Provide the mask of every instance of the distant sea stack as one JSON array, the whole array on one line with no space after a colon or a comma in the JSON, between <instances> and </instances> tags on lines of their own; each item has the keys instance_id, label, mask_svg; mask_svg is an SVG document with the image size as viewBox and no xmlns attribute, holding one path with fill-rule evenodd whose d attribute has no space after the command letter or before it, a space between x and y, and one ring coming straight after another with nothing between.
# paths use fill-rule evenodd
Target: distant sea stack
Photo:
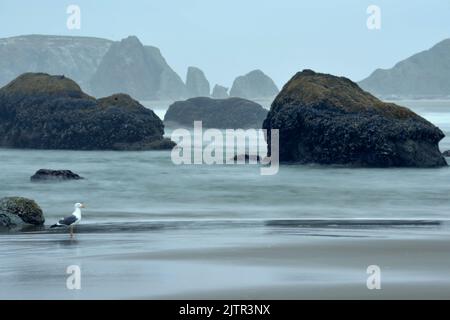
<instances>
[{"instance_id":1,"label":"distant sea stack","mask_svg":"<svg viewBox=\"0 0 450 320\"><path fill-rule=\"evenodd\" d=\"M187 92L189 97L206 97L210 96L210 85L203 71L198 68L194 67L189 67L187 72L186 83Z\"/></svg>"},{"instance_id":2,"label":"distant sea stack","mask_svg":"<svg viewBox=\"0 0 450 320\"><path fill-rule=\"evenodd\" d=\"M186 96L186 89L182 80L167 64L157 48L143 46L137 37L131 36L123 40L112 44L109 50L103 58L96 72L93 76L90 82L90 91L96 96L107 96L117 92L125 93L141 100L154 100L175 99Z\"/></svg>"},{"instance_id":3,"label":"distant sea stack","mask_svg":"<svg viewBox=\"0 0 450 320\"><path fill-rule=\"evenodd\" d=\"M271 98L277 95L279 91L272 79L265 74L260 70L255 70L243 76L240 76L234 80L234 82L230 91L230 97L239 97L248 99L267 98Z\"/></svg>"},{"instance_id":4,"label":"distant sea stack","mask_svg":"<svg viewBox=\"0 0 450 320\"><path fill-rule=\"evenodd\" d=\"M18 148L49 149L100 150L145 150L171 148L174 143L163 138L164 130L164 125L154 112L144 107L127 95L121 94L115 95L98 100L84 93L76 83L70 79L63 76L52 76L41 73L28 73L20 76L6 86L0 89L0 146Z\"/></svg>"},{"instance_id":5,"label":"distant sea stack","mask_svg":"<svg viewBox=\"0 0 450 320\"><path fill-rule=\"evenodd\" d=\"M106 39L87 37L39 35L27 35L0 39L0 87L5 85L23 73L33 72L64 75L72 79L80 85L84 92L99 97L119 93L130 94L134 99L147 100L175 100L187 98L187 90L183 81L166 62L159 49L155 47L142 45L136 37L132 36L117 42Z\"/></svg>"},{"instance_id":6,"label":"distant sea stack","mask_svg":"<svg viewBox=\"0 0 450 320\"><path fill-rule=\"evenodd\" d=\"M212 93L212 97L216 99L225 99L229 97L228 90L226 87L219 85L216 84L213 89Z\"/></svg>"},{"instance_id":7,"label":"distant sea stack","mask_svg":"<svg viewBox=\"0 0 450 320\"><path fill-rule=\"evenodd\" d=\"M188 127L192 127L195 121L202 121L203 127L208 128L231 129L244 128L260 128L267 114L267 110L255 102L240 98L218 99L214 99L203 97L193 98L184 101L180 101L176 102L170 106L165 116L164 121L167 125L180 125Z\"/></svg>"},{"instance_id":8,"label":"distant sea stack","mask_svg":"<svg viewBox=\"0 0 450 320\"><path fill-rule=\"evenodd\" d=\"M398 63L392 69L377 69L367 78L359 82L360 87L379 97L388 98L450 98L450 39L446 39L432 47L431 49L418 53Z\"/></svg>"},{"instance_id":9,"label":"distant sea stack","mask_svg":"<svg viewBox=\"0 0 450 320\"><path fill-rule=\"evenodd\" d=\"M391 103L385 103L359 88L358 85L346 78L305 70L298 73L285 85L272 104L271 109L264 123L263 129L280 129L280 161L285 162L331 164L376 167L438 167L448 165L438 149L438 143L444 136L441 130L408 109ZM271 143L269 134L268 146L270 151Z\"/></svg>"}]
</instances>

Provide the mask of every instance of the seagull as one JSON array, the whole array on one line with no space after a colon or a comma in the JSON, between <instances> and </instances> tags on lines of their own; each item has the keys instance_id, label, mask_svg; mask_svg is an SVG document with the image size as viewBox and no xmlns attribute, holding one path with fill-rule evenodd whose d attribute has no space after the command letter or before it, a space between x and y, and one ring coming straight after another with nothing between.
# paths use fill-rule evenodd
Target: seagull
<instances>
[{"instance_id":1,"label":"seagull","mask_svg":"<svg viewBox=\"0 0 450 320\"><path fill-rule=\"evenodd\" d=\"M69 216L60 220L55 224L50 227L50 228L63 227L69 227L70 229L70 237L73 238L73 227L81 221L81 208L85 208L85 206L81 203L76 203L74 206L75 209L73 213Z\"/></svg>"}]
</instances>

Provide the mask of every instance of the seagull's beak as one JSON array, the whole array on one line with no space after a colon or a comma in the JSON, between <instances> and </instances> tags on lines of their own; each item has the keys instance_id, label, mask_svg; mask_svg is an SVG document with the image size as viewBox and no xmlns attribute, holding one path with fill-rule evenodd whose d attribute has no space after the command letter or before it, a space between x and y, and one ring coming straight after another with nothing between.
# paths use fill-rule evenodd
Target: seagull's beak
<instances>
[{"instance_id":1,"label":"seagull's beak","mask_svg":"<svg viewBox=\"0 0 450 320\"><path fill-rule=\"evenodd\" d=\"M82 208L86 208L84 204L80 204L82 205L80 207Z\"/></svg>"}]
</instances>

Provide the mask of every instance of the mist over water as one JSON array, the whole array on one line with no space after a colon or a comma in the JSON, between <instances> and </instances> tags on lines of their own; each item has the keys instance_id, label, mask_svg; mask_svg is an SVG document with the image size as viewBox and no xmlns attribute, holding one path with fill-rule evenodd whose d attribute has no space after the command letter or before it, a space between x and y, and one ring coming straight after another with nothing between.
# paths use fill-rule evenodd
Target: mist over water
<instances>
[{"instance_id":1,"label":"mist over water","mask_svg":"<svg viewBox=\"0 0 450 320\"><path fill-rule=\"evenodd\" d=\"M0 234L1 279L0 298L56 298L60 299L101 298L217 297L221 298L256 297L265 298L334 297L362 297L369 293L365 287L366 267L374 262L383 268L383 283L415 285L417 290L408 290L400 285L399 291L382 290L389 296L423 296L422 285L435 288L438 296L450 295L448 279L448 263L442 263L442 256L448 256L450 168L424 169L394 168L385 169L353 168L310 165L282 165L275 176L261 176L259 165L173 165L170 151L131 152L30 150L0 149L0 157L2 164L0 196L22 196L35 199L44 211L47 225L72 212L74 202L84 202L87 206L74 240L70 240L65 229ZM408 106L450 135L450 101L403 101L397 103ZM30 183L30 176L40 168L69 169L83 176L85 180L57 183ZM67 265L80 265L83 271L83 290L70 292L65 286ZM333 296L333 290L314 293L315 288L345 285L346 289ZM168 105L152 105L147 103L162 119ZM450 140L446 137L441 143L441 151L450 149ZM436 282L444 288L433 287Z\"/></svg>"},{"instance_id":2,"label":"mist over water","mask_svg":"<svg viewBox=\"0 0 450 320\"><path fill-rule=\"evenodd\" d=\"M449 219L450 213L446 211L450 204L450 172L449 168L427 169L390 168L386 169L327 167L312 165L282 165L277 176L260 176L260 165L176 165L172 163L170 151L130 152L98 151L56 151L0 149L0 155L3 169L0 190L2 196L20 195L34 199L43 207L48 223L70 212L73 203L83 201L88 205L87 223L164 219L281 219L285 218L306 219L316 218L331 219L375 218L424 219ZM450 102L438 102L415 102L408 105L449 134L450 124ZM69 169L83 176L85 180L61 183L31 183L28 178L39 168ZM450 149L449 137L441 142L441 150Z\"/></svg>"}]
</instances>

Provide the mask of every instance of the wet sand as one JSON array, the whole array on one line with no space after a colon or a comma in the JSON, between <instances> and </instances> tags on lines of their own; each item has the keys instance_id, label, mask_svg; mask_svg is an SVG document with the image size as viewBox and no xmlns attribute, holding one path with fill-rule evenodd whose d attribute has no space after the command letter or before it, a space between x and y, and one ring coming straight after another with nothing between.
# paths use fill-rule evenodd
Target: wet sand
<instances>
[{"instance_id":1,"label":"wet sand","mask_svg":"<svg viewBox=\"0 0 450 320\"><path fill-rule=\"evenodd\" d=\"M308 221L275 223L266 221L163 222L142 223L140 229L135 230L133 225L112 227L108 233L108 225L89 225L79 226L76 238L71 241L66 233L45 230L22 233L0 234L1 277L0 298L7 299L223 299L450 299L450 235L447 223L392 223L369 220L357 223L332 221L321 223ZM82 290L68 290L66 286L66 268L70 265L79 265L82 272ZM378 265L381 270L381 290L369 290L366 285L368 276L366 272L368 265Z\"/></svg>"},{"instance_id":2,"label":"wet sand","mask_svg":"<svg viewBox=\"0 0 450 320\"><path fill-rule=\"evenodd\" d=\"M448 239L392 240L369 239L353 240L329 239L313 243L299 243L292 245L245 248L229 248L213 252L168 252L151 255L141 255L138 259L192 260L229 264L237 266L245 265L271 266L285 270L289 277L272 285L246 286L236 289L203 291L197 290L163 297L170 299L335 299L450 299L450 238ZM381 290L369 290L366 285L367 276L366 267L375 264L381 268Z\"/></svg>"}]
</instances>

